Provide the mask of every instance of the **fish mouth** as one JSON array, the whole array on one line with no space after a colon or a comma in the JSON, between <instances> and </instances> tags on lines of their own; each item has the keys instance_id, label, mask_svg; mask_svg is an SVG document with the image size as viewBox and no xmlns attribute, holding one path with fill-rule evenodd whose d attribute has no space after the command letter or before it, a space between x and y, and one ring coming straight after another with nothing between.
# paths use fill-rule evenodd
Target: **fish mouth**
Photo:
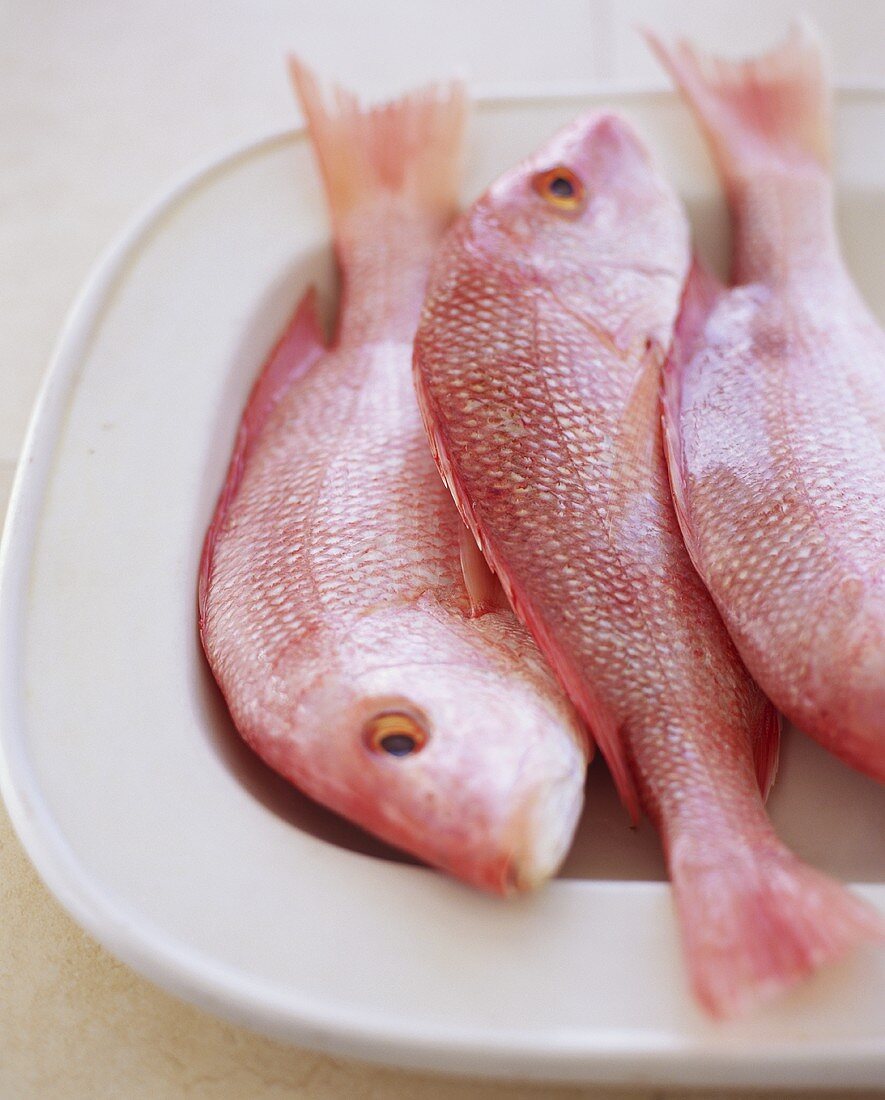
<instances>
[{"instance_id":1,"label":"fish mouth","mask_svg":"<svg viewBox=\"0 0 885 1100\"><path fill-rule=\"evenodd\" d=\"M556 874L569 851L582 810L584 799L584 775L579 769L562 773L553 779L543 782L533 791L515 823L511 834L513 841L512 855L505 867L503 889L504 894L527 893L536 889Z\"/></svg>"}]
</instances>

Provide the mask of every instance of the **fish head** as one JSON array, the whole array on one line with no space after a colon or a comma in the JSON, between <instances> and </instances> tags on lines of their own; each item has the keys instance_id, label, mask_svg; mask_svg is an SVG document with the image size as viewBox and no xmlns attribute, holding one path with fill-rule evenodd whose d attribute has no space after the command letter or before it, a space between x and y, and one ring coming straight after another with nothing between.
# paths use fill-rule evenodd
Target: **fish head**
<instances>
[{"instance_id":1,"label":"fish head","mask_svg":"<svg viewBox=\"0 0 885 1100\"><path fill-rule=\"evenodd\" d=\"M654 166L648 152L630 124L616 113L595 111L577 119L519 165L499 178L464 216L457 231L477 261L508 274L509 285L545 284L581 294L593 283L604 285L647 270L668 277L683 278L688 246L687 224L675 194Z\"/></svg>"},{"instance_id":2,"label":"fish head","mask_svg":"<svg viewBox=\"0 0 885 1100\"><path fill-rule=\"evenodd\" d=\"M325 804L390 843L481 888L502 895L532 889L555 873L569 848L583 802L586 747L575 715L535 653L527 663L524 638L510 612L489 614L486 635L498 631L500 647L482 644L473 621L407 607L366 615L338 646L334 661L326 661L300 695L291 725L295 767L278 758L271 762Z\"/></svg>"}]
</instances>

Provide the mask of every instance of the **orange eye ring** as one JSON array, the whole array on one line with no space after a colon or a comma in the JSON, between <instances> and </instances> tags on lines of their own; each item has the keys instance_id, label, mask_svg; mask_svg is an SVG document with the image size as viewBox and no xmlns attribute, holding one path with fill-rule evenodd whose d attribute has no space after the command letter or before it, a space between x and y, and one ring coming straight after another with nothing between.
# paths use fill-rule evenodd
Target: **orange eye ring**
<instances>
[{"instance_id":1,"label":"orange eye ring","mask_svg":"<svg viewBox=\"0 0 885 1100\"><path fill-rule=\"evenodd\" d=\"M549 205L566 212L578 212L585 206L586 194L583 183L573 171L564 165L558 165L533 176L532 187Z\"/></svg>"},{"instance_id":2,"label":"orange eye ring","mask_svg":"<svg viewBox=\"0 0 885 1100\"><path fill-rule=\"evenodd\" d=\"M375 715L366 725L364 731L365 743L371 751L380 755L387 755L398 758L415 754L423 749L429 738L427 731L410 715L400 711L391 711Z\"/></svg>"}]
</instances>

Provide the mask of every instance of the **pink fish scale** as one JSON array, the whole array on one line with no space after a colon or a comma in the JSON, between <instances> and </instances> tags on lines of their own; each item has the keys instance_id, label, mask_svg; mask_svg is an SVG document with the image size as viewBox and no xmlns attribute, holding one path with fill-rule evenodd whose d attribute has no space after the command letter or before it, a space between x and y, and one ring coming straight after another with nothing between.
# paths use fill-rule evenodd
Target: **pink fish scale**
<instances>
[{"instance_id":1,"label":"pink fish scale","mask_svg":"<svg viewBox=\"0 0 885 1100\"><path fill-rule=\"evenodd\" d=\"M881 929L874 914L836 884L803 865L779 842L764 812L758 784L766 788L777 756L777 718L744 666L686 550L671 498L660 419L659 370L671 337L689 257L684 213L622 120L592 116L575 124L495 184L450 231L434 262L415 350L415 369L425 422L462 513L474 524L487 556L598 741L627 800L635 794L663 837L694 990L713 1014L732 1014ZM699 374L697 424L686 418L687 446L700 447L710 434L731 456L748 454L747 469L735 473L718 453L692 469L693 487L704 488L713 506L701 522L722 535L713 563L730 587L741 589L750 573L777 563L782 549L755 531L778 524L779 507L761 514L740 481L765 465L766 434L757 408L734 410L728 390L740 384L732 377L710 380ZM574 176L581 201L568 210L545 200L543 188L553 164ZM756 297L748 293L737 305L751 315ZM715 338L697 361L715 359ZM740 449L733 436L750 423Z\"/></svg>"},{"instance_id":2,"label":"pink fish scale","mask_svg":"<svg viewBox=\"0 0 885 1100\"><path fill-rule=\"evenodd\" d=\"M316 78L298 61L291 62L329 202L341 275L341 298L333 346L325 347L309 291L265 365L250 396L201 564L200 609L202 643L238 730L269 765L308 794L398 847L481 888L503 894L534 888L553 874L566 854L582 803L589 740L536 647L475 557L472 566L461 520L437 471L424 434L411 376L411 343L422 303L430 257L454 209L464 98L458 85L426 90L373 110L340 88L328 99Z\"/></svg>"}]
</instances>

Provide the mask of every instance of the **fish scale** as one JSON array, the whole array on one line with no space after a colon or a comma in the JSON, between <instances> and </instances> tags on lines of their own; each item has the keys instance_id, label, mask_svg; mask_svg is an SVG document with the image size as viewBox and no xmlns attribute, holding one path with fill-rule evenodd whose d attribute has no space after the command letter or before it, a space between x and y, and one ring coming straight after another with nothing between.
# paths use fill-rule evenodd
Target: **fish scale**
<instances>
[{"instance_id":1,"label":"fish scale","mask_svg":"<svg viewBox=\"0 0 885 1100\"><path fill-rule=\"evenodd\" d=\"M804 865L780 843L765 813L760 786L767 792L777 757L778 717L743 666L714 605L688 556L671 498L664 453L659 394L662 363L673 332L690 257L687 224L678 198L659 176L625 120L596 113L579 120L491 187L453 226L436 255L415 346L415 376L425 423L440 470L484 552L596 739L629 808L641 805L662 835L693 991L713 1016L733 1015L883 929L875 913L837 884ZM545 193L545 182L555 179L560 190Z\"/></svg>"},{"instance_id":2,"label":"fish scale","mask_svg":"<svg viewBox=\"0 0 885 1100\"><path fill-rule=\"evenodd\" d=\"M820 43L806 24L768 55L740 63L707 58L688 44L655 47L684 94L708 140L725 187L734 226L733 287L722 287L698 266L688 282L676 346L667 372L666 409L673 484L686 541L747 666L778 707L797 725L854 767L885 782L885 337L855 288L839 252L829 160L831 105Z\"/></svg>"},{"instance_id":3,"label":"fish scale","mask_svg":"<svg viewBox=\"0 0 885 1100\"><path fill-rule=\"evenodd\" d=\"M464 99L458 87L426 91L368 111L340 89L328 107L314 78L297 62L293 70L330 201L342 286L335 338L325 346L310 293L302 303L252 391L203 557L200 588L201 638L238 731L265 761L302 790L393 844L481 888L504 894L533 888L555 873L570 844L582 804L589 739L525 628L500 596L481 560L471 560L465 530L429 454L411 378L411 343L421 306L431 254L454 209Z\"/></svg>"}]
</instances>

